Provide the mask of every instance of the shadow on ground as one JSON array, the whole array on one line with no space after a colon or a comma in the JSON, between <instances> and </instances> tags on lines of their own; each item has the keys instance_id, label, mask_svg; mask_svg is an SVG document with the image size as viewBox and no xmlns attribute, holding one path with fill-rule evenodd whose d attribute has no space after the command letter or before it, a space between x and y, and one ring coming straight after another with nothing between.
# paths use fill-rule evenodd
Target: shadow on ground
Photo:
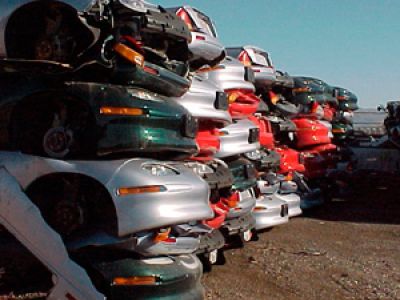
<instances>
[{"instance_id":1,"label":"shadow on ground","mask_svg":"<svg viewBox=\"0 0 400 300\"><path fill-rule=\"evenodd\" d=\"M323 206L313 210L304 213L304 217L318 219L328 221L340 221L361 223L384 224L400 224L400 191L385 189L363 189L342 198L334 198L331 202L327 203Z\"/></svg>"}]
</instances>

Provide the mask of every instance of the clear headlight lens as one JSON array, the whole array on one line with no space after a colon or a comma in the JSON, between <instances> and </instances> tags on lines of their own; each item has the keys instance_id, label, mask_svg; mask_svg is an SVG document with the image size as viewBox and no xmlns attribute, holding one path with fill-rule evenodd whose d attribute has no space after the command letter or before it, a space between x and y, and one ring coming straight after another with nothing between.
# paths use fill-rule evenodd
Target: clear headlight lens
<instances>
[{"instance_id":1,"label":"clear headlight lens","mask_svg":"<svg viewBox=\"0 0 400 300\"><path fill-rule=\"evenodd\" d=\"M204 164L193 162L191 162L184 164L196 174L200 176L202 176L205 174L210 174L214 173L214 170L210 167Z\"/></svg>"},{"instance_id":2,"label":"clear headlight lens","mask_svg":"<svg viewBox=\"0 0 400 300\"><path fill-rule=\"evenodd\" d=\"M142 169L150 173L151 175L156 176L167 176L178 175L179 173L178 171L170 167L165 165L155 164L148 164L143 166L142 165Z\"/></svg>"},{"instance_id":3,"label":"clear headlight lens","mask_svg":"<svg viewBox=\"0 0 400 300\"><path fill-rule=\"evenodd\" d=\"M256 151L248 152L244 154L245 157L251 160L260 160L262 159L261 152L257 150Z\"/></svg>"}]
</instances>

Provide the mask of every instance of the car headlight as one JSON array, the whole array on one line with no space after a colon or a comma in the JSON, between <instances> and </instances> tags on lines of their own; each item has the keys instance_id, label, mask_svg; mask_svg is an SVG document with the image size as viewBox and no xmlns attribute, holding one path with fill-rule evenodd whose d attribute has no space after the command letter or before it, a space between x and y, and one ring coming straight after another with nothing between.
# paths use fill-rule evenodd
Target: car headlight
<instances>
[{"instance_id":1,"label":"car headlight","mask_svg":"<svg viewBox=\"0 0 400 300\"><path fill-rule=\"evenodd\" d=\"M178 175L179 173L178 171L168 166L159 164L147 164L143 166L142 165L142 169L154 176L169 176Z\"/></svg>"},{"instance_id":2,"label":"car headlight","mask_svg":"<svg viewBox=\"0 0 400 300\"><path fill-rule=\"evenodd\" d=\"M210 167L204 164L199 163L195 162L189 162L185 164L185 166L192 170L194 173L200 176L202 176L205 174L210 174L214 173L214 170Z\"/></svg>"},{"instance_id":3,"label":"car headlight","mask_svg":"<svg viewBox=\"0 0 400 300\"><path fill-rule=\"evenodd\" d=\"M245 157L251 160L260 160L262 159L261 152L257 150L255 151L244 153L244 155Z\"/></svg>"}]
</instances>

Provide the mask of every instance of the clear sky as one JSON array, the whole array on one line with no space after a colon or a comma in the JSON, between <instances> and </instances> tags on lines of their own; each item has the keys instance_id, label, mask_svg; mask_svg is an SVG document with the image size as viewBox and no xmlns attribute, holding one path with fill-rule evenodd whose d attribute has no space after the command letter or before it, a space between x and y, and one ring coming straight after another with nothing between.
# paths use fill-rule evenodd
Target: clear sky
<instances>
[{"instance_id":1,"label":"clear sky","mask_svg":"<svg viewBox=\"0 0 400 300\"><path fill-rule=\"evenodd\" d=\"M270 53L276 68L286 71L293 75L305 75L317 77L332 85L342 86L356 93L361 107L374 107L389 100L400 100L400 0L232 0L149 0L153 3L168 7L186 4L197 8L212 18L216 24L220 39L227 46L250 44L259 46Z\"/></svg>"}]
</instances>

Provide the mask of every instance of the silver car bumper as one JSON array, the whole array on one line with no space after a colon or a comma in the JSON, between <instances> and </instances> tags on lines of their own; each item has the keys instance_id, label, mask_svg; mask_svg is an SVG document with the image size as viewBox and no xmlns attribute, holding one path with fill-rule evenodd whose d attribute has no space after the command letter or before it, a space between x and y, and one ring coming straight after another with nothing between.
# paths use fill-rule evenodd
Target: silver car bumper
<instances>
[{"instance_id":1,"label":"silver car bumper","mask_svg":"<svg viewBox=\"0 0 400 300\"><path fill-rule=\"evenodd\" d=\"M255 80L255 86L258 88L266 88L272 86L276 81L276 74L275 70L276 69L259 66L252 66L253 72L254 70Z\"/></svg>"},{"instance_id":2,"label":"silver car bumper","mask_svg":"<svg viewBox=\"0 0 400 300\"><path fill-rule=\"evenodd\" d=\"M296 193L284 194L276 193L272 196L275 198L283 201L287 203L288 205L288 216L289 218L301 215L302 211L300 207L301 199L301 197L297 194Z\"/></svg>"},{"instance_id":3,"label":"silver car bumper","mask_svg":"<svg viewBox=\"0 0 400 300\"><path fill-rule=\"evenodd\" d=\"M258 141L249 141L250 135L251 130L256 130L259 128L250 121L246 119L242 119L244 120L239 120L232 124L220 130L224 135L220 136L220 150L214 155L218 158L223 158L248 152L252 152L261 147Z\"/></svg>"},{"instance_id":4,"label":"silver car bumper","mask_svg":"<svg viewBox=\"0 0 400 300\"><path fill-rule=\"evenodd\" d=\"M255 92L255 85L249 80L253 80L253 78L247 78L247 74L246 67L238 60L231 57L226 57L220 64L220 68L217 68L206 73L209 79L220 88L225 91L233 89L242 89L251 91Z\"/></svg>"},{"instance_id":5,"label":"silver car bumper","mask_svg":"<svg viewBox=\"0 0 400 300\"><path fill-rule=\"evenodd\" d=\"M226 220L221 228L222 231L227 233L228 235L229 236L234 235L248 231L256 227L256 221L252 213L248 213L247 215L241 216L241 217L228 220Z\"/></svg>"},{"instance_id":6,"label":"silver car bumper","mask_svg":"<svg viewBox=\"0 0 400 300\"><path fill-rule=\"evenodd\" d=\"M228 124L232 123L232 119L228 111L228 101L223 90L214 85L210 80L204 79L198 76L195 76L192 81L189 91L180 98L172 98L177 102L188 110L193 117L201 119L214 120L224 124Z\"/></svg>"},{"instance_id":7,"label":"silver car bumper","mask_svg":"<svg viewBox=\"0 0 400 300\"><path fill-rule=\"evenodd\" d=\"M33 156L12 152L0 152L0 164L4 165L17 180L24 190L37 180L47 175L59 173L74 174L91 178L105 187L114 205L117 221L117 232L120 237L130 234L173 225L213 218L214 214L209 205L209 186L205 181L188 169L168 166L168 163L146 159L136 159L105 161L63 161ZM161 187L161 191L153 192L137 192L123 195L118 192L122 188L152 187L152 186ZM146 169L152 166L164 166L169 172L160 176L154 175Z\"/></svg>"},{"instance_id":8,"label":"silver car bumper","mask_svg":"<svg viewBox=\"0 0 400 300\"><path fill-rule=\"evenodd\" d=\"M257 199L256 206L252 213L256 221L256 230L261 230L284 224L289 221L288 212L288 204L284 201L272 196L268 196L264 195Z\"/></svg>"}]
</instances>

